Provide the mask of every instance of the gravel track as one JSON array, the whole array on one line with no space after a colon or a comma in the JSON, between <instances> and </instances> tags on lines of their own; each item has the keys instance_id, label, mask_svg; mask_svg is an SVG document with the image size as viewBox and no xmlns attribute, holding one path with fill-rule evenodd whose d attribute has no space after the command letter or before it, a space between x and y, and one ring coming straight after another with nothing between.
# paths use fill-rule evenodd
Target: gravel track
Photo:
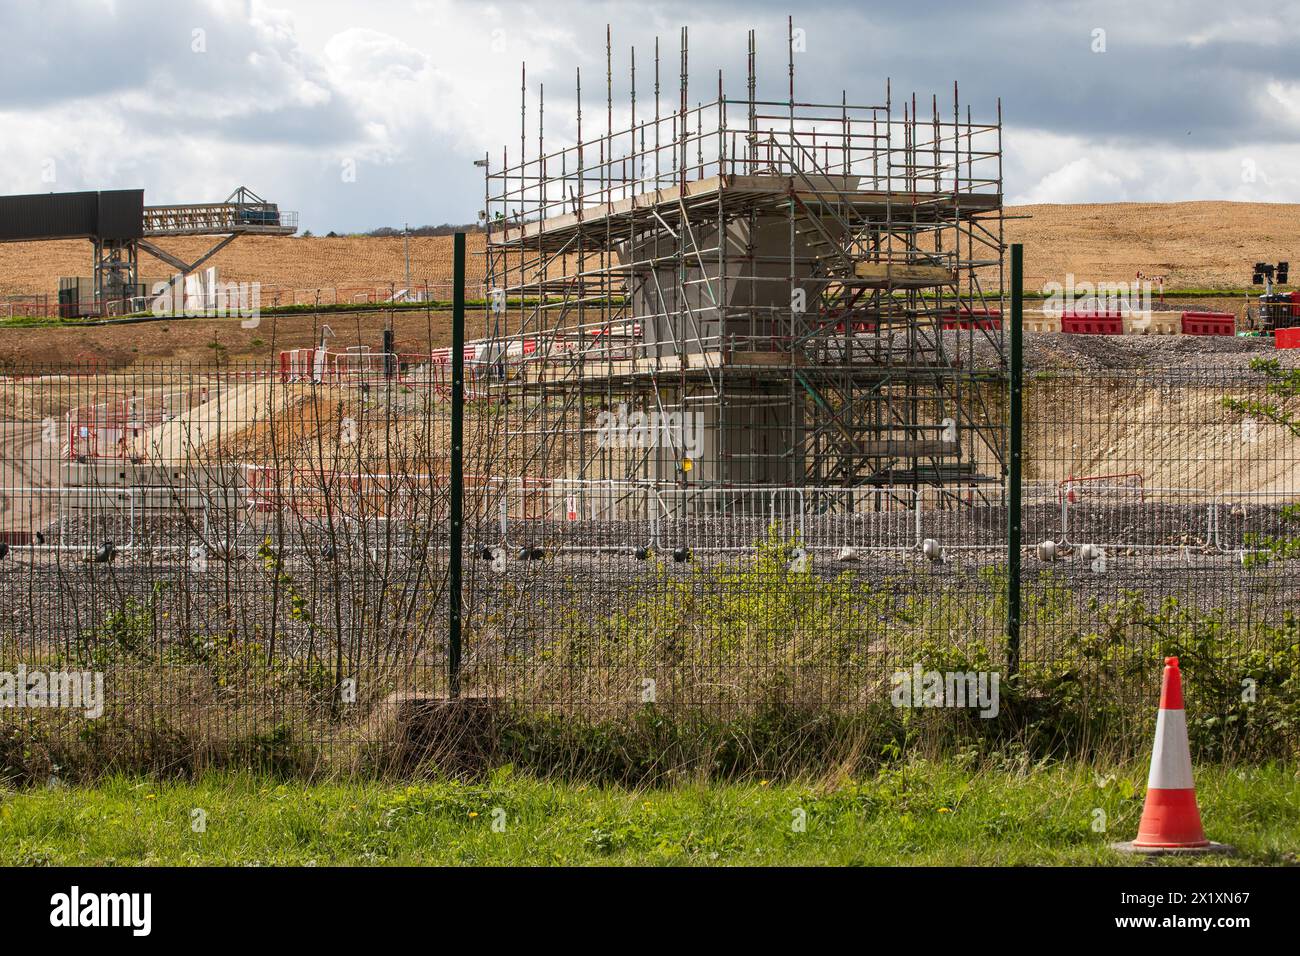
<instances>
[{"instance_id":1,"label":"gravel track","mask_svg":"<svg viewBox=\"0 0 1300 956\"><path fill-rule=\"evenodd\" d=\"M1024 363L1028 372L1095 371L1139 371L1160 376L1201 374L1218 377L1234 373L1256 376L1249 368L1256 358L1277 359L1284 369L1300 367L1300 349L1276 349L1270 337L1087 335L1027 331L1024 336ZM962 355L972 340L974 368L981 370L995 370L1001 366L1002 358L995 346L978 333L945 332L945 347L956 355Z\"/></svg>"},{"instance_id":2,"label":"gravel track","mask_svg":"<svg viewBox=\"0 0 1300 956\"><path fill-rule=\"evenodd\" d=\"M183 634L214 633L232 615L247 638L277 619L280 651L293 657L313 645L312 628L291 616L285 591L276 598L265 562L255 554L259 531L249 534L234 560L209 553L205 570L194 570L185 552L142 550L124 553L107 565L86 561L82 553L13 548L0 568L0 638L16 638L20 647L57 647L93 631L132 598L149 611L151 639L163 645ZM1026 594L1051 584L1108 602L1131 590L1156 603L1170 595L1200 607L1238 609L1243 616L1279 618L1283 610L1300 607L1289 566L1245 566L1238 551L1248 533L1283 534L1290 530L1278 506L1257 506L1237 514L1221 508L1216 549L1205 503L1078 506L1071 513L1070 541L1103 544L1108 552L1105 572L1095 571L1077 549L1063 543L1060 560L1045 564L1034 557L1033 547L1042 538L1062 539L1059 507L1049 501L1026 505L1024 516ZM496 537L473 538L468 550L466 595L471 617L496 618L508 632L549 632L574 615L595 621L663 593L660 575L704 588L710 578L692 572L743 559L754 552L738 542L764 538L766 522L712 519L682 525L692 538L671 540L666 529L653 562L634 554L646 528L631 522L583 523L580 536L562 522L537 530L527 543L546 550L541 560L520 560L512 542L500 572L478 554ZM327 554L326 536L295 533L282 567L317 623L315 648L339 634L358 651L394 650L420 629L392 617L409 601L430 613L429 645L444 632L446 551L414 547L405 539L389 551L342 540ZM928 562L914 549L915 535L899 536L897 513L839 516L843 521L804 529L814 577L823 581L843 575L860 585L925 602L947 592L978 615L987 604L990 586L981 573L1004 563L1005 508L985 506L934 515L925 530L945 547L943 562ZM186 538L173 519L155 518L153 527L139 529L155 543L173 546ZM693 549L688 563L671 560L672 549L685 544ZM838 560L846 543L860 548L849 561ZM895 550L868 549L873 544L895 545Z\"/></svg>"}]
</instances>

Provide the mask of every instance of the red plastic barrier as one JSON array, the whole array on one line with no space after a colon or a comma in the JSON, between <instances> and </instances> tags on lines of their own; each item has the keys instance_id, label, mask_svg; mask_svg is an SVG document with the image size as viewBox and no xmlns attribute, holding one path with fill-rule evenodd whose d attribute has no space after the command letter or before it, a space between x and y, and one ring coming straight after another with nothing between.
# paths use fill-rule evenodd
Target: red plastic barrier
<instances>
[{"instance_id":1,"label":"red plastic barrier","mask_svg":"<svg viewBox=\"0 0 1300 956\"><path fill-rule=\"evenodd\" d=\"M1278 329L1274 331L1275 341L1275 346L1277 349L1300 348L1300 326L1294 327Z\"/></svg>"},{"instance_id":2,"label":"red plastic barrier","mask_svg":"<svg viewBox=\"0 0 1300 956\"><path fill-rule=\"evenodd\" d=\"M959 312L955 310L942 316L942 330L997 329L1001 327L1001 309L991 309L983 308L974 310L963 308Z\"/></svg>"},{"instance_id":3,"label":"red plastic barrier","mask_svg":"<svg viewBox=\"0 0 1300 956\"><path fill-rule=\"evenodd\" d=\"M1182 333L1188 335L1235 336L1235 317L1229 313L1189 311L1182 313Z\"/></svg>"},{"instance_id":4,"label":"red plastic barrier","mask_svg":"<svg viewBox=\"0 0 1300 956\"><path fill-rule=\"evenodd\" d=\"M1119 312L1072 312L1068 311L1061 314L1062 333L1081 334L1123 335L1123 315Z\"/></svg>"}]
</instances>

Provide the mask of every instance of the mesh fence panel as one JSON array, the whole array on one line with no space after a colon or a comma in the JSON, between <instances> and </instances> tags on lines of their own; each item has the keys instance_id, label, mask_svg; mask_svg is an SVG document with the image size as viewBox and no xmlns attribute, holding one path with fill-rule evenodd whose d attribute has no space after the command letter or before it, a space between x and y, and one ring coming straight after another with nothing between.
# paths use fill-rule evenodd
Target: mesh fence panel
<instances>
[{"instance_id":1,"label":"mesh fence panel","mask_svg":"<svg viewBox=\"0 0 1300 956\"><path fill-rule=\"evenodd\" d=\"M0 543L0 670L101 673L105 713L135 734L186 733L187 747L239 741L250 761L262 742L287 732L326 751L370 739L387 703L447 695L449 394L415 363L348 362L343 375L303 375L279 366L154 366L114 372L93 369L13 370L0 384ZM464 694L506 700L528 711L602 719L654 706L728 717L782 704L849 714L890 698L898 673L948 659L956 669L1005 669L1007 512L1001 480L947 485L693 487L689 483L509 477L501 434L502 403L474 400L466 412ZM1101 659L1134 702L1152 700L1149 665L1172 646L1221 670L1225 686L1240 686L1298 608L1293 569L1298 435L1284 423L1296 403L1267 371L1033 370L1026 383L1022 666L1035 676ZM55 719L40 703L0 710L8 723ZM85 729L69 715L66 734Z\"/></svg>"}]
</instances>

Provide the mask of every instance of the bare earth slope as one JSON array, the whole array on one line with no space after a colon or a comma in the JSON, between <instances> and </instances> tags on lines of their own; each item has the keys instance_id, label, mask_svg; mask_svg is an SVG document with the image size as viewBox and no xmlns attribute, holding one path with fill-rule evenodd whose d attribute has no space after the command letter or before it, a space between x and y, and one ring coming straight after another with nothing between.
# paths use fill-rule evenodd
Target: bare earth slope
<instances>
[{"instance_id":1,"label":"bare earth slope","mask_svg":"<svg viewBox=\"0 0 1300 956\"><path fill-rule=\"evenodd\" d=\"M1026 245L1026 286L1032 290L1073 273L1079 281L1130 281L1137 272L1169 275L1169 288L1237 288L1249 283L1251 265L1258 260L1300 259L1295 225L1300 216L1300 205L1220 202L1008 206L1008 218L1005 240ZM302 290L353 285L403 283L406 270L402 238L290 238L242 237L210 260L226 281L259 281L265 286ZM59 276L89 274L90 243L75 240L36 244L0 244L0 296L54 293ZM413 281L441 282L450 278L451 237L412 238L411 243ZM210 246L208 238L160 241L166 249L191 261ZM472 284L483 277L482 234L469 236L469 279ZM169 269L147 255L141 259L145 277L164 277Z\"/></svg>"},{"instance_id":2,"label":"bare earth slope","mask_svg":"<svg viewBox=\"0 0 1300 956\"><path fill-rule=\"evenodd\" d=\"M1300 205L1206 201L1174 203L1128 203L1073 205L1036 205L1007 208L1008 216L1029 215L1032 219L1010 219L1006 224L1007 241L1025 243L1026 287L1034 290L1049 281L1063 282L1067 272L1087 281L1132 281L1137 273L1166 275L1168 289L1239 288L1249 283L1254 262L1300 259L1296 226Z\"/></svg>"},{"instance_id":3,"label":"bare earth slope","mask_svg":"<svg viewBox=\"0 0 1300 956\"><path fill-rule=\"evenodd\" d=\"M241 236L204 265L215 265L222 281L259 281L263 286L292 290L330 289L341 286L396 283L401 289L405 274L404 244L402 238L336 237L275 237ZM54 294L60 276L87 276L91 267L91 244L83 239L40 243L0 243L0 295ZM452 237L413 237L410 241L412 282L448 282L452 272ZM157 240L158 246L192 263L216 242L214 237L190 237ZM468 238L467 279L472 285L483 276L483 234L471 234ZM144 279L164 279L174 270L142 252L139 265Z\"/></svg>"}]
</instances>

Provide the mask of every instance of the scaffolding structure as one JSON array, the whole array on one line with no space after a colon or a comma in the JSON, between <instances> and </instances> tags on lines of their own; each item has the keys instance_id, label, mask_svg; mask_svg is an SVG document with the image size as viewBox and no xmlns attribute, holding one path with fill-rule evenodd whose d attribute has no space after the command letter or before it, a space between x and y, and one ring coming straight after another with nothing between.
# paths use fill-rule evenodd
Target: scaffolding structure
<instances>
[{"instance_id":1,"label":"scaffolding structure","mask_svg":"<svg viewBox=\"0 0 1300 956\"><path fill-rule=\"evenodd\" d=\"M613 66L607 30L605 101L594 135L577 74L577 141L556 149L544 142L544 90L538 89L536 127L530 131L525 77L521 76L520 152L485 164L487 355L501 416L505 468L526 479L614 483L671 490L779 487L859 487L885 493L958 488L987 500L1000 499L1005 454L999 389L1006 381L1002 328L1003 252L1001 105L993 122L976 122L952 85L952 103L895 101L887 82L883 105L801 102L795 96L796 31L789 25L787 99L758 98L755 33L750 30L745 96L729 97L720 72L710 100L691 102L688 31L682 29L676 89L670 92L656 40L650 104L639 92L635 49L630 59L630 102L615 123Z\"/></svg>"}]
</instances>

